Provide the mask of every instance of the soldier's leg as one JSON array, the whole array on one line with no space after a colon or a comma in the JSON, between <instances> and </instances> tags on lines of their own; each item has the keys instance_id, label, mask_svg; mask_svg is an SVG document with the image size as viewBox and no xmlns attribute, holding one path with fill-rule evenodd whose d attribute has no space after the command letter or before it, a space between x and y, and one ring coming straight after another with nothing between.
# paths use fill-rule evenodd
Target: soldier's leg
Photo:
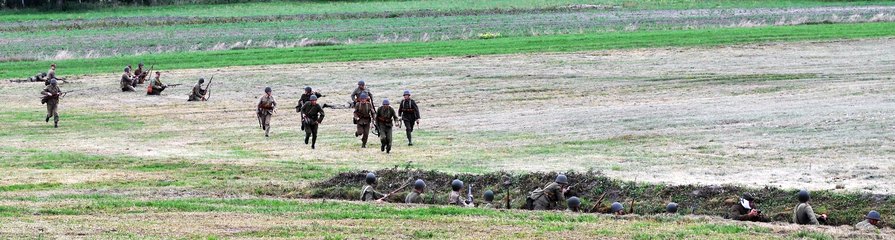
<instances>
[{"instance_id":1,"label":"soldier's leg","mask_svg":"<svg viewBox=\"0 0 895 240\"><path fill-rule=\"evenodd\" d=\"M405 129L406 135L406 137L408 141L408 145L413 145L412 142L412 134L415 122L413 121L404 120Z\"/></svg>"},{"instance_id":2,"label":"soldier's leg","mask_svg":"<svg viewBox=\"0 0 895 240\"><path fill-rule=\"evenodd\" d=\"M386 134L386 152L389 154L392 146L392 142L393 128L389 127L384 130L386 130L384 134L385 136Z\"/></svg>"},{"instance_id":3,"label":"soldier's leg","mask_svg":"<svg viewBox=\"0 0 895 240\"><path fill-rule=\"evenodd\" d=\"M48 122L51 117L52 117L53 107L51 104L52 103L47 102L46 104L47 110L46 119L45 117L45 122Z\"/></svg>"},{"instance_id":4,"label":"soldier's leg","mask_svg":"<svg viewBox=\"0 0 895 240\"><path fill-rule=\"evenodd\" d=\"M312 149L315 149L316 142L318 129L319 125L317 124L311 124L307 127L310 127L312 131Z\"/></svg>"},{"instance_id":5,"label":"soldier's leg","mask_svg":"<svg viewBox=\"0 0 895 240\"><path fill-rule=\"evenodd\" d=\"M386 137L387 137L385 133L386 133L386 129L380 125L379 125L377 129L379 130L379 135L381 147L381 151L385 151L387 146Z\"/></svg>"},{"instance_id":6,"label":"soldier's leg","mask_svg":"<svg viewBox=\"0 0 895 240\"><path fill-rule=\"evenodd\" d=\"M270 123L272 114L265 114L262 119L263 124L265 131L265 136L268 137L269 137Z\"/></svg>"},{"instance_id":7,"label":"soldier's leg","mask_svg":"<svg viewBox=\"0 0 895 240\"><path fill-rule=\"evenodd\" d=\"M362 143L363 147L365 147L367 142L370 130L371 125L369 124L362 124L361 127Z\"/></svg>"},{"instance_id":8,"label":"soldier's leg","mask_svg":"<svg viewBox=\"0 0 895 240\"><path fill-rule=\"evenodd\" d=\"M58 108L58 103L52 105L52 109L51 113L54 119L54 122L58 122L59 121Z\"/></svg>"},{"instance_id":9,"label":"soldier's leg","mask_svg":"<svg viewBox=\"0 0 895 240\"><path fill-rule=\"evenodd\" d=\"M533 209L536 210L547 210L549 206L548 206L549 204L546 198L541 197L541 198L536 199L533 204Z\"/></svg>"},{"instance_id":10,"label":"soldier's leg","mask_svg":"<svg viewBox=\"0 0 895 240\"><path fill-rule=\"evenodd\" d=\"M312 129L309 125L308 127L302 127L302 128L305 132L305 136L304 143L307 145L312 134Z\"/></svg>"}]
</instances>

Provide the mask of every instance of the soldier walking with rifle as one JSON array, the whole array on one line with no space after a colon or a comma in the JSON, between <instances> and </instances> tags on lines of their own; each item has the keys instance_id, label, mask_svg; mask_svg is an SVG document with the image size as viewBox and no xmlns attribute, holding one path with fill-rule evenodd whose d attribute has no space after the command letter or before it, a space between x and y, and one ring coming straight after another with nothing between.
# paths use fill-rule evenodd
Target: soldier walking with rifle
<instances>
[{"instance_id":1,"label":"soldier walking with rifle","mask_svg":"<svg viewBox=\"0 0 895 240\"><path fill-rule=\"evenodd\" d=\"M390 107L390 103L388 99L384 99L381 107L377 110L376 115L376 120L377 128L380 132L379 133L381 144L381 151L385 151L388 155L392 147L392 133L393 123L397 122L400 128L400 123L398 117L395 112L393 108Z\"/></svg>"},{"instance_id":2,"label":"soldier walking with rifle","mask_svg":"<svg viewBox=\"0 0 895 240\"><path fill-rule=\"evenodd\" d=\"M257 105L257 110L256 112L259 120L259 124L261 128L265 131L265 137L269 137L270 123L272 115L275 111L276 106L276 102L272 94L272 90L269 86L264 89L265 94L259 98L259 101Z\"/></svg>"},{"instance_id":3,"label":"soldier walking with rifle","mask_svg":"<svg viewBox=\"0 0 895 240\"><path fill-rule=\"evenodd\" d=\"M302 124L306 126L303 128L306 133L304 143L308 145L309 138L312 138L311 143L311 148L315 150L317 135L319 124L321 124L323 119L325 116L323 109L317 102L317 95L311 95L308 102L304 104L300 112L302 113Z\"/></svg>"},{"instance_id":4,"label":"soldier walking with rifle","mask_svg":"<svg viewBox=\"0 0 895 240\"><path fill-rule=\"evenodd\" d=\"M405 127L406 137L408 141L408 146L413 146L412 137L412 133L415 125L418 125L420 117L419 109L415 101L416 100L411 99L411 93L409 90L405 90L403 94L404 99L400 102L399 107L398 115L403 121Z\"/></svg>"},{"instance_id":5,"label":"soldier walking with rifle","mask_svg":"<svg viewBox=\"0 0 895 240\"><path fill-rule=\"evenodd\" d=\"M296 107L295 106L297 112L302 113L302 116L301 116L303 120L305 119L304 112L303 114L301 110L304 105L310 101L311 96L316 96L316 98L324 97L323 96L323 95L317 92L313 92L311 87L307 86L304 88L305 92L305 93L301 95L301 96ZM306 121L302 121L301 126L301 130L305 130L306 125L305 122Z\"/></svg>"},{"instance_id":6,"label":"soldier walking with rifle","mask_svg":"<svg viewBox=\"0 0 895 240\"><path fill-rule=\"evenodd\" d=\"M375 116L374 107L369 101L369 96L365 93L361 93L358 98L358 101L355 105L354 118L354 122L357 126L357 130L355 133L355 137L362 136L362 148L366 148L366 145L370 131L371 125Z\"/></svg>"},{"instance_id":7,"label":"soldier walking with rifle","mask_svg":"<svg viewBox=\"0 0 895 240\"><path fill-rule=\"evenodd\" d=\"M54 119L54 128L58 128L59 115L58 114L58 105L60 97L65 94L58 88L56 79L50 79L49 84L42 92L42 103L47 104L47 114L44 122L48 122L51 117Z\"/></svg>"}]
</instances>

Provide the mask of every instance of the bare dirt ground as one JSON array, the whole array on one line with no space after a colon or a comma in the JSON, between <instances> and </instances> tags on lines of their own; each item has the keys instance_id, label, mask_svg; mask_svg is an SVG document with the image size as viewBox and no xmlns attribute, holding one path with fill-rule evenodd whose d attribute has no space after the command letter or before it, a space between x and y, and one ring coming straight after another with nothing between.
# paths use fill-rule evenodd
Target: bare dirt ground
<instances>
[{"instance_id":1,"label":"bare dirt ground","mask_svg":"<svg viewBox=\"0 0 895 240\"><path fill-rule=\"evenodd\" d=\"M679 184L737 184L777 186L782 188L843 189L892 194L895 175L895 153L893 131L895 39L773 44L710 48L680 48L552 54L515 55L249 67L164 72L166 82L187 84L166 91L161 98L117 91L117 74L73 77L73 83L62 85L63 90L90 89L64 98L60 112L63 118L55 150L215 163L250 164L273 160L306 161L337 167L375 168L412 161L420 167L457 171L597 169L620 179ZM328 110L316 151L300 143L297 114L292 109L303 86L309 85L327 95L320 103L343 104L358 79L369 82L377 102L387 96L395 103L404 89L412 90L423 111L415 147L405 147L403 130L396 130L395 151L389 156L378 151L378 141L371 135L372 148L362 150L353 136L349 110ZM88 129L66 129L66 115L75 114L111 113L144 123L139 127L99 132ZM3 111L36 111L43 108L35 98L43 84L0 84ZM272 139L263 138L252 109L263 86L272 86L281 108L274 117ZM211 102L186 103L186 94L196 78L215 76ZM43 143L19 134L0 138L0 147L41 148ZM5 182L38 177L48 173L22 171L1 178ZM36 119L3 127L41 128L49 126ZM102 178L129 177L103 173Z\"/></svg>"}]
</instances>

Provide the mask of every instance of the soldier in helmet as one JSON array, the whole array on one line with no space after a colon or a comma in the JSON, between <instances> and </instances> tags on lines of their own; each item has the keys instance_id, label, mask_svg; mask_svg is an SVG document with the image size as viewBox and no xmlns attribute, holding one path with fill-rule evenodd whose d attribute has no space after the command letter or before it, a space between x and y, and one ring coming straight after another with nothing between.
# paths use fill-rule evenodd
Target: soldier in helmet
<instances>
[{"instance_id":1,"label":"soldier in helmet","mask_svg":"<svg viewBox=\"0 0 895 240\"><path fill-rule=\"evenodd\" d=\"M310 96L314 96L317 98L323 97L323 95L317 92L313 92L311 87L307 86L305 88L304 87L305 93L301 95L297 105L296 106L296 110L300 113L303 106L310 101ZM302 121L301 126L301 130L305 130L306 125L305 121ZM305 115L302 115L303 120L304 119Z\"/></svg>"},{"instance_id":2,"label":"soldier in helmet","mask_svg":"<svg viewBox=\"0 0 895 240\"><path fill-rule=\"evenodd\" d=\"M272 94L272 90L269 86L264 89L265 94L259 98L259 102L257 106L257 114L260 121L260 125L265 132L265 137L269 137L270 123L273 112L274 113L276 106L276 102Z\"/></svg>"},{"instance_id":3,"label":"soldier in helmet","mask_svg":"<svg viewBox=\"0 0 895 240\"><path fill-rule=\"evenodd\" d=\"M865 216L865 220L856 224L855 227L860 230L875 230L879 229L879 221L881 220L881 216L879 212L872 210Z\"/></svg>"},{"instance_id":4,"label":"soldier in helmet","mask_svg":"<svg viewBox=\"0 0 895 240\"><path fill-rule=\"evenodd\" d=\"M421 204L423 201L423 197L422 195L426 187L425 183L422 179L418 179L414 182L413 191L407 195L405 199L405 203L412 203Z\"/></svg>"},{"instance_id":5,"label":"soldier in helmet","mask_svg":"<svg viewBox=\"0 0 895 240\"><path fill-rule=\"evenodd\" d=\"M451 186L452 190L450 193L448 203L451 205L456 205L462 207L474 207L474 204L468 201L468 199L462 194L460 192L463 188L463 182L458 179L456 179L451 182Z\"/></svg>"},{"instance_id":6,"label":"soldier in helmet","mask_svg":"<svg viewBox=\"0 0 895 240\"><path fill-rule=\"evenodd\" d=\"M767 222L770 220L757 209L753 195L750 193L744 193L737 203L734 203L731 207L728 214L728 218L730 219L742 221Z\"/></svg>"},{"instance_id":7,"label":"soldier in helmet","mask_svg":"<svg viewBox=\"0 0 895 240\"><path fill-rule=\"evenodd\" d=\"M133 84L134 79L131 77L130 72L130 68L124 68L124 73L121 77L120 82L120 86L123 92L131 92L135 91Z\"/></svg>"},{"instance_id":8,"label":"soldier in helmet","mask_svg":"<svg viewBox=\"0 0 895 240\"><path fill-rule=\"evenodd\" d=\"M810 199L810 195L808 191L803 189L798 192L797 197L800 203L794 208L793 223L804 225L819 225L821 221L826 221L827 217L827 214L816 215L812 208L808 203Z\"/></svg>"},{"instance_id":9,"label":"soldier in helmet","mask_svg":"<svg viewBox=\"0 0 895 240\"><path fill-rule=\"evenodd\" d=\"M492 209L496 209L498 205L493 204L493 201L495 196L493 191L491 190L486 190L483 195L484 203L478 205L480 206L477 206L481 208Z\"/></svg>"},{"instance_id":10,"label":"soldier in helmet","mask_svg":"<svg viewBox=\"0 0 895 240\"><path fill-rule=\"evenodd\" d=\"M204 83L204 78L200 78L197 83L192 89L192 91L189 97L188 101L206 101L207 86L204 90L201 85Z\"/></svg>"},{"instance_id":11,"label":"soldier in helmet","mask_svg":"<svg viewBox=\"0 0 895 240\"><path fill-rule=\"evenodd\" d=\"M384 151L389 154L392 147L392 133L393 123L398 123L400 128L400 123L398 118L393 108L391 108L390 103L388 99L384 99L381 107L377 110L376 115L376 120L377 128L379 131L379 135L381 143L381 151Z\"/></svg>"},{"instance_id":12,"label":"soldier in helmet","mask_svg":"<svg viewBox=\"0 0 895 240\"><path fill-rule=\"evenodd\" d=\"M47 106L47 114L44 122L48 122L50 118L54 118L54 128L58 128L59 115L57 111L58 109L59 98L61 97L62 91L58 88L56 79L50 79L49 84L42 92L42 103L45 103Z\"/></svg>"},{"instance_id":13,"label":"soldier in helmet","mask_svg":"<svg viewBox=\"0 0 895 240\"><path fill-rule=\"evenodd\" d=\"M567 210L573 212L580 212L580 205L581 203L579 198L574 196L567 199Z\"/></svg>"},{"instance_id":14,"label":"soldier in helmet","mask_svg":"<svg viewBox=\"0 0 895 240\"><path fill-rule=\"evenodd\" d=\"M160 81L160 71L156 71L155 77L151 80L149 85L147 88L147 95L160 95L168 86Z\"/></svg>"},{"instance_id":15,"label":"soldier in helmet","mask_svg":"<svg viewBox=\"0 0 895 240\"><path fill-rule=\"evenodd\" d=\"M57 81L64 81L65 79L66 78L57 77L55 72L56 70L56 64L54 63L50 65L50 68L45 75L42 76L44 77L43 80L45 81L45 85L49 85L49 81L52 79L57 79Z\"/></svg>"},{"instance_id":16,"label":"soldier in helmet","mask_svg":"<svg viewBox=\"0 0 895 240\"><path fill-rule=\"evenodd\" d=\"M370 131L372 121L375 117L375 110L373 106L370 102L370 98L365 92L359 95L357 104L355 106L354 117L354 121L357 126L357 130L354 137L362 136L362 148L366 148L366 145Z\"/></svg>"},{"instance_id":17,"label":"soldier in helmet","mask_svg":"<svg viewBox=\"0 0 895 240\"><path fill-rule=\"evenodd\" d=\"M315 149L317 135L319 124L321 124L325 116L323 109L317 102L318 97L315 95L311 95L308 100L308 102L303 104L301 111L303 118L302 123L306 125L304 128L305 133L305 138L304 142L307 146L309 138L311 138L311 145L312 149Z\"/></svg>"},{"instance_id":18,"label":"soldier in helmet","mask_svg":"<svg viewBox=\"0 0 895 240\"><path fill-rule=\"evenodd\" d=\"M411 97L411 93L409 90L405 90L403 94L404 99L400 103L399 107L398 116L403 120L405 127L406 136L408 141L408 146L413 146L412 137L412 133L415 125L419 123L420 116L420 112L418 107L415 101Z\"/></svg>"},{"instance_id":19,"label":"soldier in helmet","mask_svg":"<svg viewBox=\"0 0 895 240\"><path fill-rule=\"evenodd\" d=\"M369 99L367 100L371 103L374 101L372 93L370 92L368 88L366 88L365 81L362 80L357 83L358 87L353 91L350 97L352 101L351 103L351 107L354 107L361 100L360 97L362 94L366 94Z\"/></svg>"},{"instance_id":20,"label":"soldier in helmet","mask_svg":"<svg viewBox=\"0 0 895 240\"><path fill-rule=\"evenodd\" d=\"M623 215L625 214L624 210L624 206L619 202L613 202L610 206L609 214L616 215Z\"/></svg>"},{"instance_id":21,"label":"soldier in helmet","mask_svg":"<svg viewBox=\"0 0 895 240\"><path fill-rule=\"evenodd\" d=\"M375 174L371 172L367 173L365 178L366 184L362 190L361 201L378 201L388 196L375 190L375 188L377 185L377 179Z\"/></svg>"},{"instance_id":22,"label":"soldier in helmet","mask_svg":"<svg viewBox=\"0 0 895 240\"><path fill-rule=\"evenodd\" d=\"M538 189L530 193L528 201L531 201L531 208L534 210L548 210L565 209L565 207L560 205L565 202L565 194L568 190L568 180L566 176L561 174L556 177L554 182L548 184L542 189Z\"/></svg>"},{"instance_id":23,"label":"soldier in helmet","mask_svg":"<svg viewBox=\"0 0 895 240\"><path fill-rule=\"evenodd\" d=\"M678 208L678 204L674 202L670 202L666 207L666 213L669 214L677 214Z\"/></svg>"}]
</instances>

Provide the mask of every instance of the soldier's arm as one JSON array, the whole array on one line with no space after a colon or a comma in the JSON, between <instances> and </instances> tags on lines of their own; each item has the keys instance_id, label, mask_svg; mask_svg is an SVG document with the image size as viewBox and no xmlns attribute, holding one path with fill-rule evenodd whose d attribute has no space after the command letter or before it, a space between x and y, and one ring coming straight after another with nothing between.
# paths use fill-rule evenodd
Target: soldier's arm
<instances>
[{"instance_id":1,"label":"soldier's arm","mask_svg":"<svg viewBox=\"0 0 895 240\"><path fill-rule=\"evenodd\" d=\"M318 108L319 114L318 123L322 123L323 119L324 119L325 115L323 108L318 105L314 105Z\"/></svg>"},{"instance_id":2,"label":"soldier's arm","mask_svg":"<svg viewBox=\"0 0 895 240\"><path fill-rule=\"evenodd\" d=\"M743 218L745 215L740 214L740 212L736 205L732 205L729 211L728 217L731 219L736 220L747 220ZM735 203L738 204L740 203Z\"/></svg>"},{"instance_id":3,"label":"soldier's arm","mask_svg":"<svg viewBox=\"0 0 895 240\"><path fill-rule=\"evenodd\" d=\"M416 119L420 119L421 118L420 116L419 109L414 100L412 103L411 101L412 108L416 117Z\"/></svg>"},{"instance_id":4,"label":"soldier's arm","mask_svg":"<svg viewBox=\"0 0 895 240\"><path fill-rule=\"evenodd\" d=\"M818 222L817 216L810 205L808 205L807 207L806 205L805 211L807 214L809 218L811 224L815 225L819 225L819 220Z\"/></svg>"}]
</instances>

